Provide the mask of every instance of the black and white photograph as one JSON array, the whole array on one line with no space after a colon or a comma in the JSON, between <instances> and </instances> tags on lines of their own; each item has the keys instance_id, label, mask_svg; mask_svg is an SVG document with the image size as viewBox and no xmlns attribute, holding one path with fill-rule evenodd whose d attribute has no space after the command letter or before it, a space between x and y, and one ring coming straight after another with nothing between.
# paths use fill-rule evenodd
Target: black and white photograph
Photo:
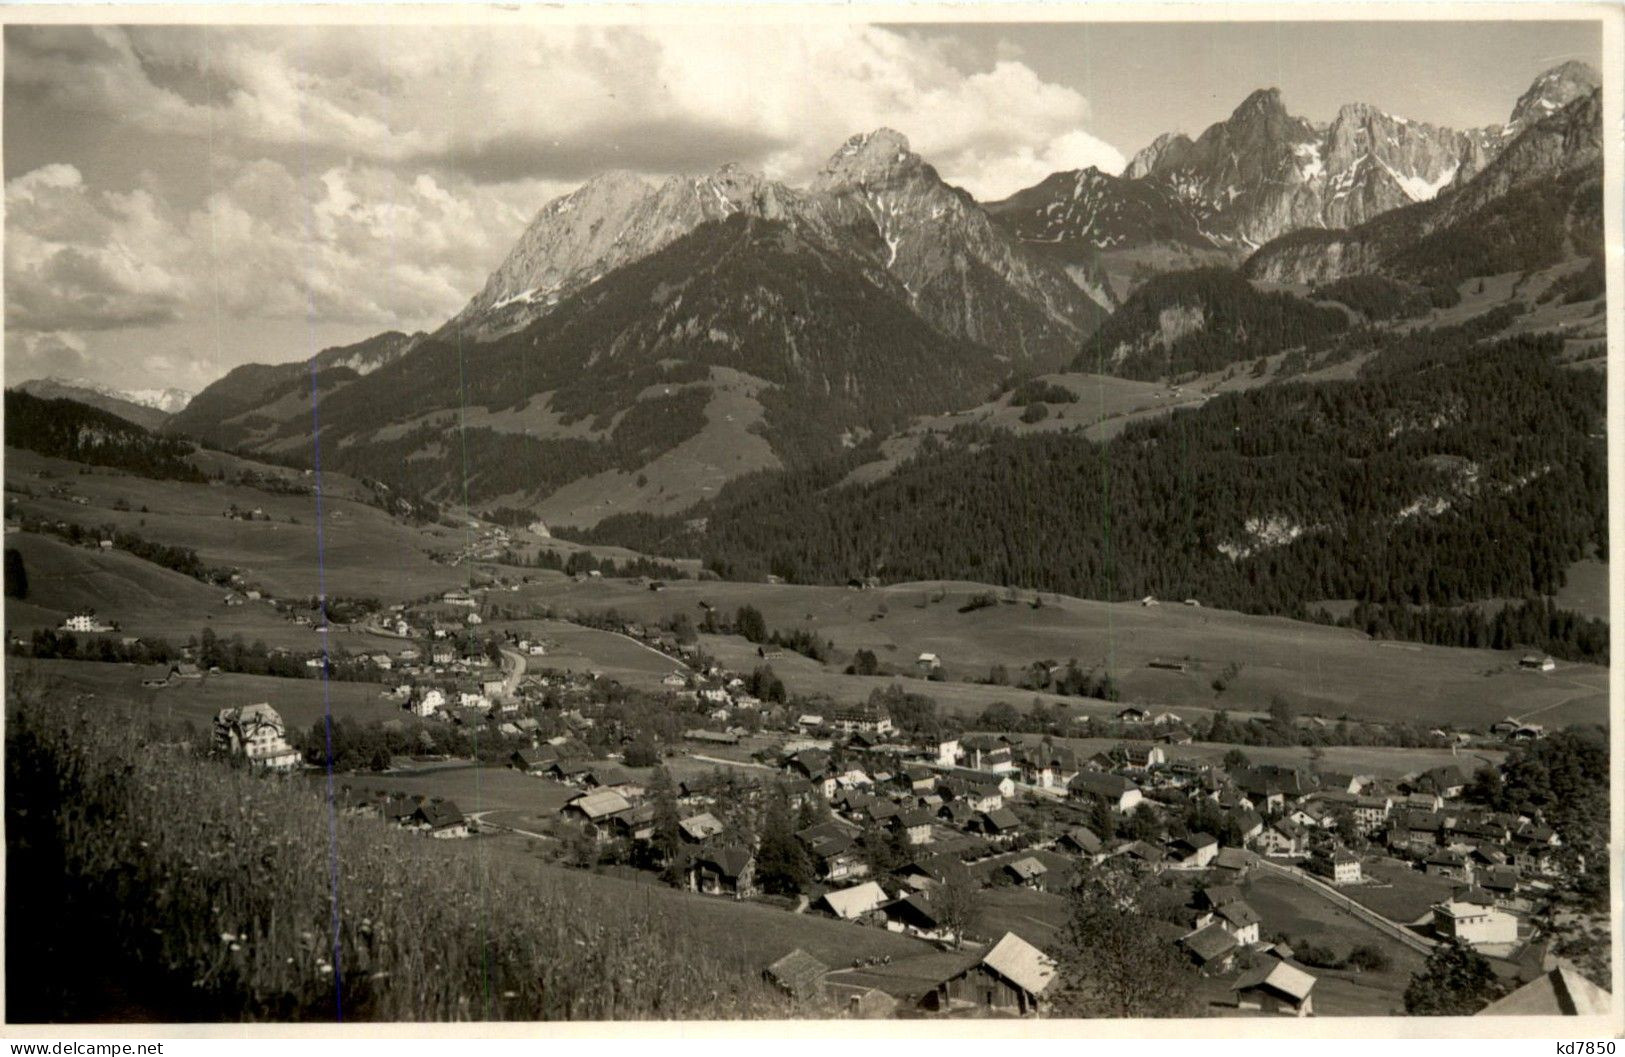
<instances>
[{"instance_id":1,"label":"black and white photograph","mask_svg":"<svg viewBox=\"0 0 1625 1057\"><path fill-rule=\"evenodd\" d=\"M5 1016L8 1034L95 1025L311 1026L758 1021L860 1033L905 1019L926 1039L976 1029L1083 1039L1124 1019L1214 1034L1403 1033L1618 1036L1621 1020L1609 482L1620 363L1620 7L740 6L9 9L3 19Z\"/></svg>"}]
</instances>

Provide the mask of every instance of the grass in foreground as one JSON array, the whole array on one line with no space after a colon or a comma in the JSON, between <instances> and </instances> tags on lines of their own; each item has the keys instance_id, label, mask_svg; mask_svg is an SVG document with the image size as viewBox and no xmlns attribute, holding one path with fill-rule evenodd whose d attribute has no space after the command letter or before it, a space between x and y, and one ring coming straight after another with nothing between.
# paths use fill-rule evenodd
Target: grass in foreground
<instances>
[{"instance_id":1,"label":"grass in foreground","mask_svg":"<svg viewBox=\"0 0 1625 1057\"><path fill-rule=\"evenodd\" d=\"M11 688L7 718L8 928L7 1017L18 1022L161 1019L169 1021L595 1019L785 1016L790 1011L757 978L758 966L704 950L689 925L617 899L585 877L554 876L546 884L519 886L463 847L410 836L372 819L331 818L325 800L300 782L272 780L204 758L175 732L110 703L72 704L38 685Z\"/></svg>"}]
</instances>

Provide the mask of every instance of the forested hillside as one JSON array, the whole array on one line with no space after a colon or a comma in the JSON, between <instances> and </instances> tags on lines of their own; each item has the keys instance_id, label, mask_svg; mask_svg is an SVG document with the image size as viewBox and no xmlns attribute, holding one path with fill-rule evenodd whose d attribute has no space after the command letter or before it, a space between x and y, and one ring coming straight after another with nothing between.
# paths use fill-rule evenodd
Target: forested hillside
<instances>
[{"instance_id":1,"label":"forested hillside","mask_svg":"<svg viewBox=\"0 0 1625 1057\"><path fill-rule=\"evenodd\" d=\"M1132 425L1106 444L1060 433L1022 436L966 428L943 450L927 451L878 483L831 488L835 472L772 474L737 483L688 519L619 518L605 522L589 537L664 553L698 554L735 575L772 572L798 581L833 582L876 572L888 580L949 577L1044 588L1098 599L1187 598L1249 612L1310 616L1315 600L1343 598L1410 607L1454 607L1470 601L1552 595L1562 584L1568 563L1607 548L1605 397L1600 375L1559 366L1560 338L1527 336L1482 345L1472 327L1394 337L1351 382L1286 383L1219 396L1198 409Z\"/></svg>"},{"instance_id":2,"label":"forested hillside","mask_svg":"<svg viewBox=\"0 0 1625 1057\"><path fill-rule=\"evenodd\" d=\"M1076 363L1078 369L1113 373L1136 379L1156 379L1221 369L1233 363L1303 346L1346 330L1349 317L1337 309L1314 304L1289 293L1261 292L1231 269L1211 268L1165 274L1147 281L1090 337Z\"/></svg>"},{"instance_id":3,"label":"forested hillside","mask_svg":"<svg viewBox=\"0 0 1625 1057\"><path fill-rule=\"evenodd\" d=\"M68 399L42 399L17 390L5 391L5 445L90 464L114 467L147 477L199 481L205 476L185 459L195 447L187 440L156 435L118 415Z\"/></svg>"}]
</instances>

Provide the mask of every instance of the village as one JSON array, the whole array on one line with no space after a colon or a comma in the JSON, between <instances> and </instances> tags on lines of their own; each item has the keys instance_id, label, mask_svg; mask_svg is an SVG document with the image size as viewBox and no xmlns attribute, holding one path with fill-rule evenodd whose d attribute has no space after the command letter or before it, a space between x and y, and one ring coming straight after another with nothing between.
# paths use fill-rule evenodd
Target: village
<instances>
[{"instance_id":1,"label":"village","mask_svg":"<svg viewBox=\"0 0 1625 1057\"><path fill-rule=\"evenodd\" d=\"M548 668L551 642L482 618L478 592L454 591L367 617L368 630L406 639L395 652L365 654L403 718L381 724L398 745L415 720L421 745L339 778L335 811L374 818L435 839L520 838L568 868L618 872L719 900L757 903L927 941L935 952L873 964L828 963L797 947L761 968L767 978L797 999L852 1016L940 1014L1044 1015L1070 885L1093 870L1131 869L1159 891L1159 938L1199 977L1212 1014L1313 1016L1346 1012L1319 979L1338 985L1425 957L1438 943L1459 942L1489 957L1514 987L1591 996L1596 989L1556 959L1541 913L1582 865L1542 818L1495 812L1468 799L1472 758L1394 776L1329 770L1304 751L1301 766L1251 762L1240 746L1216 761L1187 755L1193 736L1178 714L1125 705L1083 739L1052 733L903 730L883 694L860 706L790 698L772 676L770 648L752 672L728 670L676 630L623 620L612 631L670 659L659 692L630 691L597 671ZM216 749L268 770L311 768L270 703L221 709L215 723ZM431 791L460 767L528 778L546 809L487 806ZM1504 744L1541 737L1539 726L1511 720L1480 732L1445 732L1458 744ZM1294 906L1343 922L1364 940L1333 952ZM475 762L434 755L436 727L483 737ZM775 809L793 836L795 867L786 871L772 830ZM914 715L921 701L899 688L890 701ZM197 666L179 662L163 678L197 678ZM919 659L923 681L936 659Z\"/></svg>"}]
</instances>

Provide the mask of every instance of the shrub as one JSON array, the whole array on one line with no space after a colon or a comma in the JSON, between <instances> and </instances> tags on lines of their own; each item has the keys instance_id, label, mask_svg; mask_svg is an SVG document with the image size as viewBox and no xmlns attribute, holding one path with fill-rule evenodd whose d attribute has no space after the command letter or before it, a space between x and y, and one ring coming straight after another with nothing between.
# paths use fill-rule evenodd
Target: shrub
<instances>
[{"instance_id":1,"label":"shrub","mask_svg":"<svg viewBox=\"0 0 1625 1057\"><path fill-rule=\"evenodd\" d=\"M1048 407L1042 403L1035 403L1027 405L1020 417L1020 422L1032 424L1042 421L1047 418L1049 414Z\"/></svg>"}]
</instances>

